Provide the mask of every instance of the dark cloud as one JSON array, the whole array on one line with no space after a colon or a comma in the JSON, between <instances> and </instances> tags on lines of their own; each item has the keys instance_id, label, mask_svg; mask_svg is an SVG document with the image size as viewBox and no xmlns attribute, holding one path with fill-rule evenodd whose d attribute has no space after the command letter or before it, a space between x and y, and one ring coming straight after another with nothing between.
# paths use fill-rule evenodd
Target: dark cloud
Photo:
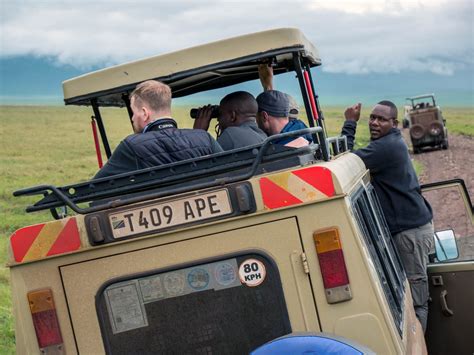
<instances>
[{"instance_id":1,"label":"dark cloud","mask_svg":"<svg viewBox=\"0 0 474 355\"><path fill-rule=\"evenodd\" d=\"M94 65L108 65L158 54L236 35L277 27L299 27L319 48L323 61L325 71L339 73L398 72L408 70L450 75L458 70L473 66L473 4L471 0L442 1L438 0L410 1L388 1L368 0L331 2L311 1L130 1L98 1L58 0L44 1L26 0L13 2L2 1L1 31L2 35L1 56L31 55L52 58L61 64L68 64L82 68Z\"/></svg>"}]
</instances>

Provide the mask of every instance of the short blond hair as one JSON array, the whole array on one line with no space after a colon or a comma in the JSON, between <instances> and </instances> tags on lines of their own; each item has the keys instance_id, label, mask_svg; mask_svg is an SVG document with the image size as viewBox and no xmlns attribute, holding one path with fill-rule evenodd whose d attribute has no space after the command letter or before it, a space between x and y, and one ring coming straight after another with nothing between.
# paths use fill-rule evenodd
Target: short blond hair
<instances>
[{"instance_id":1,"label":"short blond hair","mask_svg":"<svg viewBox=\"0 0 474 355\"><path fill-rule=\"evenodd\" d=\"M134 98L136 103L137 99L143 104L148 105L150 109L156 112L163 110L171 110L171 88L167 85L161 82L154 80L149 80L138 84L130 96L130 99Z\"/></svg>"}]
</instances>

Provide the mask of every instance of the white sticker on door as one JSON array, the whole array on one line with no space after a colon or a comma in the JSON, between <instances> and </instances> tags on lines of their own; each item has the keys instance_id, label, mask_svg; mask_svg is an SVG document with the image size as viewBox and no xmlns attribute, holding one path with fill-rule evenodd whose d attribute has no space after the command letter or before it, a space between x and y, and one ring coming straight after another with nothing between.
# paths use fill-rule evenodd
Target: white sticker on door
<instances>
[{"instance_id":1,"label":"white sticker on door","mask_svg":"<svg viewBox=\"0 0 474 355\"><path fill-rule=\"evenodd\" d=\"M107 307L112 328L114 334L142 327L148 326L147 318L143 304L139 296L138 286L135 280L131 282L118 284L106 289L105 296Z\"/></svg>"},{"instance_id":2,"label":"white sticker on door","mask_svg":"<svg viewBox=\"0 0 474 355\"><path fill-rule=\"evenodd\" d=\"M240 265L239 270L239 277L241 282L246 285L250 287L254 287L259 285L265 280L266 274L266 270L264 264L260 261L256 259L247 259Z\"/></svg>"}]
</instances>

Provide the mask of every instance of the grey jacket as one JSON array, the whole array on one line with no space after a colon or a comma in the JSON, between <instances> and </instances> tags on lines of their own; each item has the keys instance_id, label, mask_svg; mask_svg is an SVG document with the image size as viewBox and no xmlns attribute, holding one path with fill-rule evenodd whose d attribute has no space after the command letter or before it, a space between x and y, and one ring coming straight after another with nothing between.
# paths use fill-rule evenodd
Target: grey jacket
<instances>
[{"instance_id":1,"label":"grey jacket","mask_svg":"<svg viewBox=\"0 0 474 355\"><path fill-rule=\"evenodd\" d=\"M217 141L221 146L225 150L230 150L258 144L264 141L268 137L257 125L256 121L249 121L244 123L239 126L231 126L226 128L218 138Z\"/></svg>"}]
</instances>

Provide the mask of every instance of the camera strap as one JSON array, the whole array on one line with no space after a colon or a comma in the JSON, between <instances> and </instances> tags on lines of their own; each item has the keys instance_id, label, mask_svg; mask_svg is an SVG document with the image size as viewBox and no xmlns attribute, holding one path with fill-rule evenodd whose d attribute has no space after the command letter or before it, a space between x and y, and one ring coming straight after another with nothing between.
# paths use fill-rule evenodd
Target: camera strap
<instances>
[{"instance_id":1,"label":"camera strap","mask_svg":"<svg viewBox=\"0 0 474 355\"><path fill-rule=\"evenodd\" d=\"M159 131L164 129L173 128L177 128L177 124L175 120L171 118L161 118L150 123L143 129L142 133L146 133L146 132L151 130L155 131Z\"/></svg>"}]
</instances>

